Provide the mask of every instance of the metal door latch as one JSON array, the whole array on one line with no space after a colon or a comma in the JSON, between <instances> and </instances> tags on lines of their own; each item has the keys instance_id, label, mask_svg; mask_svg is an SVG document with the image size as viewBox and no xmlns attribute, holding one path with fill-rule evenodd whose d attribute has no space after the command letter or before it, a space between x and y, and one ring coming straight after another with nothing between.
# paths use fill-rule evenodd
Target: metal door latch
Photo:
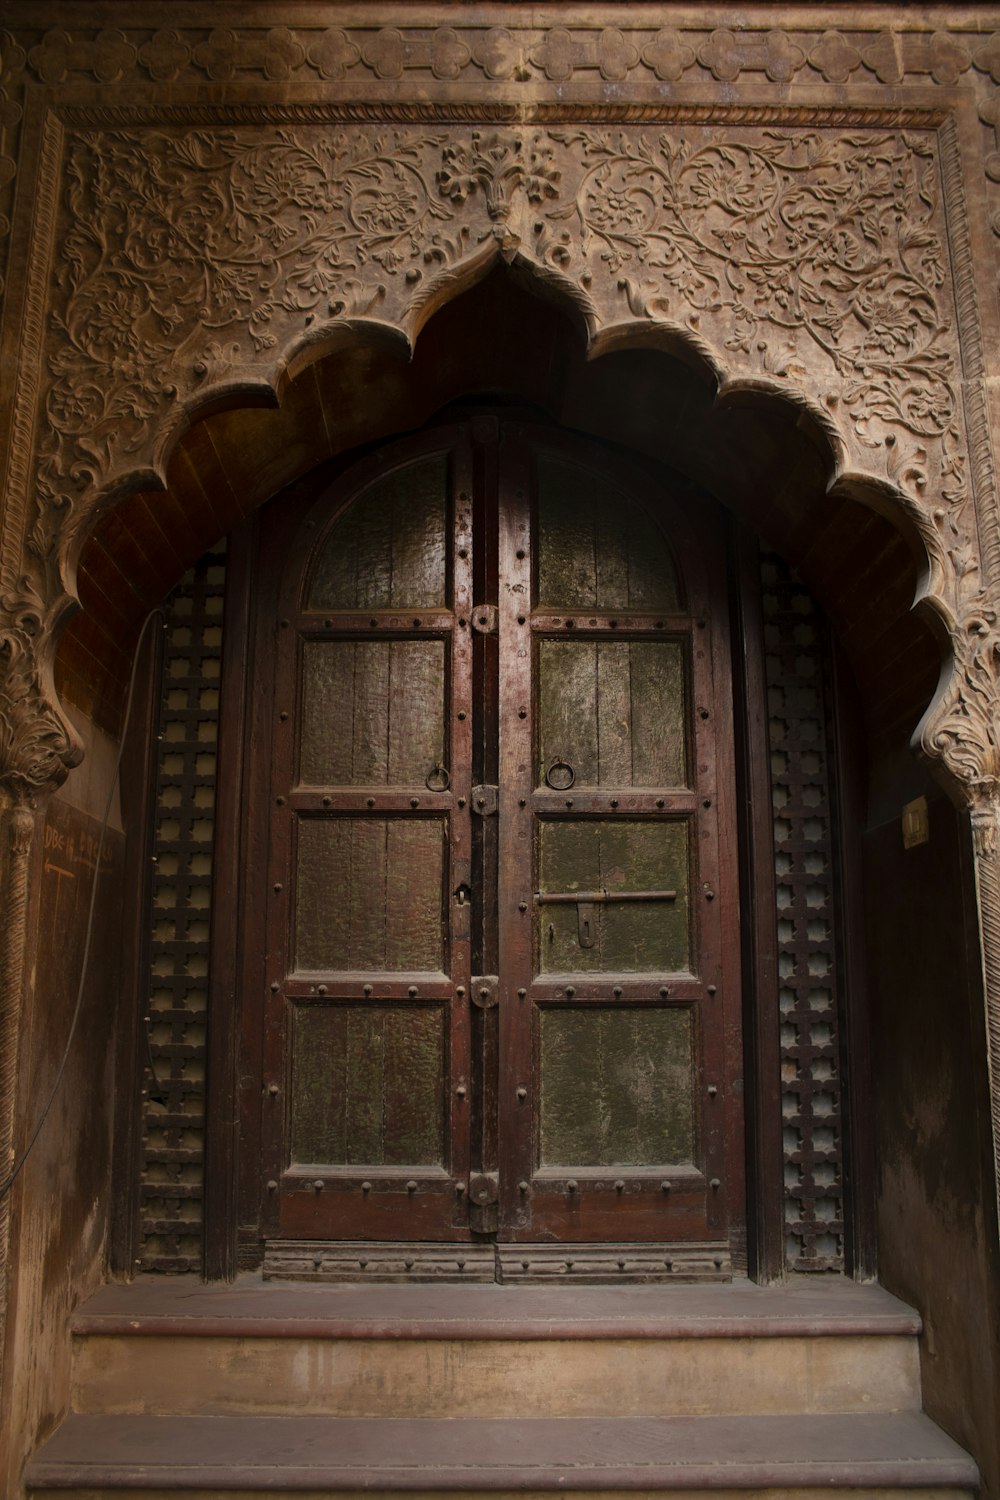
<instances>
[{"instance_id":1,"label":"metal door latch","mask_svg":"<svg viewBox=\"0 0 1000 1500\"><path fill-rule=\"evenodd\" d=\"M499 1176L496 1172L473 1174L469 1183L469 1214L470 1228L477 1233L494 1233L498 1227Z\"/></svg>"},{"instance_id":2,"label":"metal door latch","mask_svg":"<svg viewBox=\"0 0 1000 1500\"><path fill-rule=\"evenodd\" d=\"M578 921L578 940L581 948L590 948L594 946L596 921L595 906L616 903L675 902L677 895L676 890L610 892L606 890L554 893L536 892L534 898L536 906L576 904ZM555 935L550 925L550 940Z\"/></svg>"}]
</instances>

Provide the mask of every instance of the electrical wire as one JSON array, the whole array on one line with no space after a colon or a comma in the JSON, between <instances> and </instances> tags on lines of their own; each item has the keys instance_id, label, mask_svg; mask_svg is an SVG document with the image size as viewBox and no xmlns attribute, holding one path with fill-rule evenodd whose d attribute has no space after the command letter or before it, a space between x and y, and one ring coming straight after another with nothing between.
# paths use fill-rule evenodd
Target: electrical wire
<instances>
[{"instance_id":1,"label":"electrical wire","mask_svg":"<svg viewBox=\"0 0 1000 1500\"><path fill-rule=\"evenodd\" d=\"M138 667L145 635L151 621L158 616L165 618L162 606L157 606L144 617L137 642L130 675L119 744L98 840L77 994L69 1030L59 1065L46 1102L38 1117L24 1150L0 1186L0 1201L10 1192L24 1167L43 1129L62 1082L81 1015L91 948L102 857L116 791L119 785L121 766L131 714Z\"/></svg>"}]
</instances>

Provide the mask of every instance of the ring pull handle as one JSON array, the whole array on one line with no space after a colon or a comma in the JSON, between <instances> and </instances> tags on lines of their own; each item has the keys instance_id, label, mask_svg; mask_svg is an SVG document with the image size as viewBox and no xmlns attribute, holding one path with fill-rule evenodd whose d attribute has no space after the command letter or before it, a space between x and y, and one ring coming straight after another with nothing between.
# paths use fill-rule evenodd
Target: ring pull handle
<instances>
[{"instance_id":1,"label":"ring pull handle","mask_svg":"<svg viewBox=\"0 0 1000 1500\"><path fill-rule=\"evenodd\" d=\"M433 792L443 792L448 790L450 786L450 775L447 769L440 762L436 762L433 768L428 774L425 780L426 787Z\"/></svg>"},{"instance_id":2,"label":"ring pull handle","mask_svg":"<svg viewBox=\"0 0 1000 1500\"><path fill-rule=\"evenodd\" d=\"M545 782L551 789L562 791L570 789L575 784L576 774L574 768L567 762L557 758L550 765L545 774Z\"/></svg>"}]
</instances>

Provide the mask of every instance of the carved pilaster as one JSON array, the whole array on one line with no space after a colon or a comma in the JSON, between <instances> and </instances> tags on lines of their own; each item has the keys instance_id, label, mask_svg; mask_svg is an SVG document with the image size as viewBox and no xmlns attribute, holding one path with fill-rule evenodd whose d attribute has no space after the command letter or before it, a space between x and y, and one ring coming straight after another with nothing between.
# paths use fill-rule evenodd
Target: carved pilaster
<instances>
[{"instance_id":1,"label":"carved pilaster","mask_svg":"<svg viewBox=\"0 0 1000 1500\"><path fill-rule=\"evenodd\" d=\"M13 803L29 802L61 785L70 769L82 760L82 749L69 723L59 713L54 692L50 692L39 657L40 623L30 603L20 602L0 604L0 791Z\"/></svg>"}]
</instances>

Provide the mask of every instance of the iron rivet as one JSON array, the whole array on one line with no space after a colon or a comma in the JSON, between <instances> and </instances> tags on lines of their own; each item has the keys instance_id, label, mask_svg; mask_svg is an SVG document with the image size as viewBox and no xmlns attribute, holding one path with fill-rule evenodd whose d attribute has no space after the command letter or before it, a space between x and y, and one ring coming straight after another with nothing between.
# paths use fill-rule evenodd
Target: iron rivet
<instances>
[{"instance_id":1,"label":"iron rivet","mask_svg":"<svg viewBox=\"0 0 1000 1500\"><path fill-rule=\"evenodd\" d=\"M268 1085L268 1094L273 1097L279 1093L279 1087L277 1083L273 1082Z\"/></svg>"},{"instance_id":2,"label":"iron rivet","mask_svg":"<svg viewBox=\"0 0 1000 1500\"><path fill-rule=\"evenodd\" d=\"M278 993L280 986L277 981L273 981L270 985L270 989L271 993Z\"/></svg>"},{"instance_id":3,"label":"iron rivet","mask_svg":"<svg viewBox=\"0 0 1000 1500\"><path fill-rule=\"evenodd\" d=\"M572 998L575 994L575 987L572 985L567 985L565 989L565 994L568 998Z\"/></svg>"},{"instance_id":4,"label":"iron rivet","mask_svg":"<svg viewBox=\"0 0 1000 1500\"><path fill-rule=\"evenodd\" d=\"M364 997L370 998L373 992L373 988L371 984L364 984L362 992Z\"/></svg>"},{"instance_id":5,"label":"iron rivet","mask_svg":"<svg viewBox=\"0 0 1000 1500\"><path fill-rule=\"evenodd\" d=\"M518 1183L519 1192L523 1194L527 1193L529 1189L529 1183L525 1180L523 1180Z\"/></svg>"},{"instance_id":6,"label":"iron rivet","mask_svg":"<svg viewBox=\"0 0 1000 1500\"><path fill-rule=\"evenodd\" d=\"M703 806L706 810L711 807L711 798L707 798L703 800Z\"/></svg>"},{"instance_id":7,"label":"iron rivet","mask_svg":"<svg viewBox=\"0 0 1000 1500\"><path fill-rule=\"evenodd\" d=\"M464 1181L458 1181L455 1185L456 1193L460 1196L464 1194L466 1190L466 1185Z\"/></svg>"},{"instance_id":8,"label":"iron rivet","mask_svg":"<svg viewBox=\"0 0 1000 1500\"><path fill-rule=\"evenodd\" d=\"M326 984L320 984L318 987L318 992L321 996L325 996L328 992Z\"/></svg>"},{"instance_id":9,"label":"iron rivet","mask_svg":"<svg viewBox=\"0 0 1000 1500\"><path fill-rule=\"evenodd\" d=\"M571 1193L575 1193L578 1187L578 1183L574 1178L567 1181L567 1191ZM567 1262L568 1267L572 1267L572 1262Z\"/></svg>"},{"instance_id":10,"label":"iron rivet","mask_svg":"<svg viewBox=\"0 0 1000 1500\"><path fill-rule=\"evenodd\" d=\"M406 1189L408 1193L415 1193L418 1185L415 1180L412 1179L406 1182Z\"/></svg>"},{"instance_id":11,"label":"iron rivet","mask_svg":"<svg viewBox=\"0 0 1000 1500\"><path fill-rule=\"evenodd\" d=\"M414 618L413 623L414 627L419 627L421 623L420 618Z\"/></svg>"},{"instance_id":12,"label":"iron rivet","mask_svg":"<svg viewBox=\"0 0 1000 1500\"><path fill-rule=\"evenodd\" d=\"M479 993L482 999L488 999L490 994L489 986L481 986Z\"/></svg>"},{"instance_id":13,"label":"iron rivet","mask_svg":"<svg viewBox=\"0 0 1000 1500\"><path fill-rule=\"evenodd\" d=\"M284 796L279 795L276 799L276 805L280 807L285 805L286 800Z\"/></svg>"},{"instance_id":14,"label":"iron rivet","mask_svg":"<svg viewBox=\"0 0 1000 1500\"><path fill-rule=\"evenodd\" d=\"M669 1194L671 1190L671 1182L664 1180L661 1184L661 1191L666 1194Z\"/></svg>"},{"instance_id":15,"label":"iron rivet","mask_svg":"<svg viewBox=\"0 0 1000 1500\"><path fill-rule=\"evenodd\" d=\"M626 1265L625 1259L619 1259L617 1262L618 1267L620 1272L624 1272Z\"/></svg>"},{"instance_id":16,"label":"iron rivet","mask_svg":"<svg viewBox=\"0 0 1000 1500\"><path fill-rule=\"evenodd\" d=\"M313 1256L313 1266L317 1269L321 1269L323 1262L323 1258L322 1254L317 1254Z\"/></svg>"},{"instance_id":17,"label":"iron rivet","mask_svg":"<svg viewBox=\"0 0 1000 1500\"><path fill-rule=\"evenodd\" d=\"M477 618L479 619L479 624L484 625L487 623L487 615L481 615Z\"/></svg>"},{"instance_id":18,"label":"iron rivet","mask_svg":"<svg viewBox=\"0 0 1000 1500\"><path fill-rule=\"evenodd\" d=\"M663 621L655 621L655 629L663 629Z\"/></svg>"},{"instance_id":19,"label":"iron rivet","mask_svg":"<svg viewBox=\"0 0 1000 1500\"><path fill-rule=\"evenodd\" d=\"M717 1096L718 1090L716 1085L709 1085L707 1091L710 1098L714 1098Z\"/></svg>"},{"instance_id":20,"label":"iron rivet","mask_svg":"<svg viewBox=\"0 0 1000 1500\"><path fill-rule=\"evenodd\" d=\"M520 798L518 804L521 809L525 808L527 804L525 798Z\"/></svg>"},{"instance_id":21,"label":"iron rivet","mask_svg":"<svg viewBox=\"0 0 1000 1500\"><path fill-rule=\"evenodd\" d=\"M716 1178L712 1178L710 1182L710 1186L713 1191L718 1191L721 1185L720 1179Z\"/></svg>"},{"instance_id":22,"label":"iron rivet","mask_svg":"<svg viewBox=\"0 0 1000 1500\"><path fill-rule=\"evenodd\" d=\"M411 808L417 808L419 805L419 799L414 797L410 799Z\"/></svg>"},{"instance_id":23,"label":"iron rivet","mask_svg":"<svg viewBox=\"0 0 1000 1500\"><path fill-rule=\"evenodd\" d=\"M660 798L656 800L656 805L658 809L663 809L665 805L664 799Z\"/></svg>"},{"instance_id":24,"label":"iron rivet","mask_svg":"<svg viewBox=\"0 0 1000 1500\"><path fill-rule=\"evenodd\" d=\"M706 900L710 901L714 899L715 892L711 890L706 890L705 893Z\"/></svg>"},{"instance_id":25,"label":"iron rivet","mask_svg":"<svg viewBox=\"0 0 1000 1500\"><path fill-rule=\"evenodd\" d=\"M486 804L486 797L480 796L477 800L477 805L483 808Z\"/></svg>"},{"instance_id":26,"label":"iron rivet","mask_svg":"<svg viewBox=\"0 0 1000 1500\"><path fill-rule=\"evenodd\" d=\"M273 889L275 894L281 893L283 887L281 883L274 883Z\"/></svg>"},{"instance_id":27,"label":"iron rivet","mask_svg":"<svg viewBox=\"0 0 1000 1500\"><path fill-rule=\"evenodd\" d=\"M667 1259L664 1263L665 1267L669 1272L673 1272L674 1266L672 1260Z\"/></svg>"},{"instance_id":28,"label":"iron rivet","mask_svg":"<svg viewBox=\"0 0 1000 1500\"><path fill-rule=\"evenodd\" d=\"M413 1268L414 1262L412 1259L405 1259L404 1262L404 1267L406 1270L410 1270Z\"/></svg>"},{"instance_id":29,"label":"iron rivet","mask_svg":"<svg viewBox=\"0 0 1000 1500\"><path fill-rule=\"evenodd\" d=\"M566 799L566 808L572 808L573 804L573 799Z\"/></svg>"},{"instance_id":30,"label":"iron rivet","mask_svg":"<svg viewBox=\"0 0 1000 1500\"><path fill-rule=\"evenodd\" d=\"M463 797L459 797L457 805L461 809L465 808L466 803L466 799Z\"/></svg>"},{"instance_id":31,"label":"iron rivet","mask_svg":"<svg viewBox=\"0 0 1000 1500\"><path fill-rule=\"evenodd\" d=\"M565 628L570 629L574 628L575 621L572 619L567 619L565 622Z\"/></svg>"},{"instance_id":32,"label":"iron rivet","mask_svg":"<svg viewBox=\"0 0 1000 1500\"><path fill-rule=\"evenodd\" d=\"M617 628L618 624L617 618L610 621L610 627L613 629Z\"/></svg>"},{"instance_id":33,"label":"iron rivet","mask_svg":"<svg viewBox=\"0 0 1000 1500\"><path fill-rule=\"evenodd\" d=\"M459 1085L456 1089L456 1096L460 1099L465 1099L467 1091L465 1085Z\"/></svg>"},{"instance_id":34,"label":"iron rivet","mask_svg":"<svg viewBox=\"0 0 1000 1500\"><path fill-rule=\"evenodd\" d=\"M461 1271L464 1270L466 1263L464 1259L460 1259L456 1261L457 1268Z\"/></svg>"},{"instance_id":35,"label":"iron rivet","mask_svg":"<svg viewBox=\"0 0 1000 1500\"><path fill-rule=\"evenodd\" d=\"M615 998L621 998L623 991L621 985L616 985L613 989L613 994Z\"/></svg>"},{"instance_id":36,"label":"iron rivet","mask_svg":"<svg viewBox=\"0 0 1000 1500\"><path fill-rule=\"evenodd\" d=\"M614 1182L615 1190L619 1193L623 1193L625 1188L625 1183L623 1179L619 1179Z\"/></svg>"},{"instance_id":37,"label":"iron rivet","mask_svg":"<svg viewBox=\"0 0 1000 1500\"><path fill-rule=\"evenodd\" d=\"M706 627L706 620L702 618L697 621L698 628L703 629Z\"/></svg>"},{"instance_id":38,"label":"iron rivet","mask_svg":"<svg viewBox=\"0 0 1000 1500\"><path fill-rule=\"evenodd\" d=\"M718 1257L714 1257L714 1264L717 1270L721 1270L722 1268L723 1262L722 1258L717 1256Z\"/></svg>"},{"instance_id":39,"label":"iron rivet","mask_svg":"<svg viewBox=\"0 0 1000 1500\"><path fill-rule=\"evenodd\" d=\"M523 913L527 911L527 903L523 901L519 903L519 911Z\"/></svg>"},{"instance_id":40,"label":"iron rivet","mask_svg":"<svg viewBox=\"0 0 1000 1500\"><path fill-rule=\"evenodd\" d=\"M707 992L709 996L714 996L717 992L717 986L713 984L707 985Z\"/></svg>"},{"instance_id":41,"label":"iron rivet","mask_svg":"<svg viewBox=\"0 0 1000 1500\"><path fill-rule=\"evenodd\" d=\"M289 620L285 618L280 620L280 624L282 628L287 628L289 625Z\"/></svg>"},{"instance_id":42,"label":"iron rivet","mask_svg":"<svg viewBox=\"0 0 1000 1500\"><path fill-rule=\"evenodd\" d=\"M322 1179L315 1179L313 1185L314 1188L317 1193L322 1191L325 1185L324 1180Z\"/></svg>"},{"instance_id":43,"label":"iron rivet","mask_svg":"<svg viewBox=\"0 0 1000 1500\"><path fill-rule=\"evenodd\" d=\"M466 711L463 710L458 712L457 717L459 721L464 721L466 717Z\"/></svg>"},{"instance_id":44,"label":"iron rivet","mask_svg":"<svg viewBox=\"0 0 1000 1500\"><path fill-rule=\"evenodd\" d=\"M659 993L660 997L664 999L669 997L670 992L668 986L660 986Z\"/></svg>"},{"instance_id":45,"label":"iron rivet","mask_svg":"<svg viewBox=\"0 0 1000 1500\"><path fill-rule=\"evenodd\" d=\"M518 717L523 720L527 717L527 711L525 708L521 708L518 712Z\"/></svg>"},{"instance_id":46,"label":"iron rivet","mask_svg":"<svg viewBox=\"0 0 1000 1500\"><path fill-rule=\"evenodd\" d=\"M465 560L468 556L468 548L461 548L459 551L459 557Z\"/></svg>"},{"instance_id":47,"label":"iron rivet","mask_svg":"<svg viewBox=\"0 0 1000 1500\"><path fill-rule=\"evenodd\" d=\"M332 625L332 619L324 619L324 629L330 629Z\"/></svg>"},{"instance_id":48,"label":"iron rivet","mask_svg":"<svg viewBox=\"0 0 1000 1500\"><path fill-rule=\"evenodd\" d=\"M366 799L366 804L369 808L373 808L375 805L375 800L372 796Z\"/></svg>"},{"instance_id":49,"label":"iron rivet","mask_svg":"<svg viewBox=\"0 0 1000 1500\"><path fill-rule=\"evenodd\" d=\"M522 1086L517 1088L516 1093L518 1100L523 1102L527 1096L527 1091L525 1087Z\"/></svg>"},{"instance_id":50,"label":"iron rivet","mask_svg":"<svg viewBox=\"0 0 1000 1500\"><path fill-rule=\"evenodd\" d=\"M467 621L465 617L459 617L458 623L460 627L464 627L467 625Z\"/></svg>"},{"instance_id":51,"label":"iron rivet","mask_svg":"<svg viewBox=\"0 0 1000 1500\"><path fill-rule=\"evenodd\" d=\"M518 548L516 551L516 557L520 560L524 559L525 555L525 550L522 548Z\"/></svg>"},{"instance_id":52,"label":"iron rivet","mask_svg":"<svg viewBox=\"0 0 1000 1500\"><path fill-rule=\"evenodd\" d=\"M289 716L287 711L280 711L279 718L281 722L286 722Z\"/></svg>"},{"instance_id":53,"label":"iron rivet","mask_svg":"<svg viewBox=\"0 0 1000 1500\"><path fill-rule=\"evenodd\" d=\"M322 800L322 804L324 807L328 807L332 805L332 799L328 796L324 796Z\"/></svg>"},{"instance_id":54,"label":"iron rivet","mask_svg":"<svg viewBox=\"0 0 1000 1500\"><path fill-rule=\"evenodd\" d=\"M272 1179L267 1182L267 1190L270 1192L274 1192L277 1190L278 1184L276 1180Z\"/></svg>"},{"instance_id":55,"label":"iron rivet","mask_svg":"<svg viewBox=\"0 0 1000 1500\"><path fill-rule=\"evenodd\" d=\"M370 620L370 627L373 628L377 627L378 623L377 619L373 617Z\"/></svg>"},{"instance_id":56,"label":"iron rivet","mask_svg":"<svg viewBox=\"0 0 1000 1500\"><path fill-rule=\"evenodd\" d=\"M526 996L526 989L520 987L517 991L518 998L523 1000Z\"/></svg>"},{"instance_id":57,"label":"iron rivet","mask_svg":"<svg viewBox=\"0 0 1000 1500\"><path fill-rule=\"evenodd\" d=\"M526 617L522 614L517 616L517 620L518 624L523 625L526 621Z\"/></svg>"},{"instance_id":58,"label":"iron rivet","mask_svg":"<svg viewBox=\"0 0 1000 1500\"><path fill-rule=\"evenodd\" d=\"M613 798L610 802L610 806L613 808L617 808L619 804L619 799Z\"/></svg>"},{"instance_id":59,"label":"iron rivet","mask_svg":"<svg viewBox=\"0 0 1000 1500\"><path fill-rule=\"evenodd\" d=\"M416 998L418 994L418 987L415 985L410 985L408 988L408 996L411 998Z\"/></svg>"},{"instance_id":60,"label":"iron rivet","mask_svg":"<svg viewBox=\"0 0 1000 1500\"><path fill-rule=\"evenodd\" d=\"M701 708L699 711L699 717L703 720L707 720L709 717L709 710L706 708Z\"/></svg>"},{"instance_id":61,"label":"iron rivet","mask_svg":"<svg viewBox=\"0 0 1000 1500\"><path fill-rule=\"evenodd\" d=\"M463 998L466 992L464 986L460 985L456 987L456 994L458 998Z\"/></svg>"}]
</instances>

